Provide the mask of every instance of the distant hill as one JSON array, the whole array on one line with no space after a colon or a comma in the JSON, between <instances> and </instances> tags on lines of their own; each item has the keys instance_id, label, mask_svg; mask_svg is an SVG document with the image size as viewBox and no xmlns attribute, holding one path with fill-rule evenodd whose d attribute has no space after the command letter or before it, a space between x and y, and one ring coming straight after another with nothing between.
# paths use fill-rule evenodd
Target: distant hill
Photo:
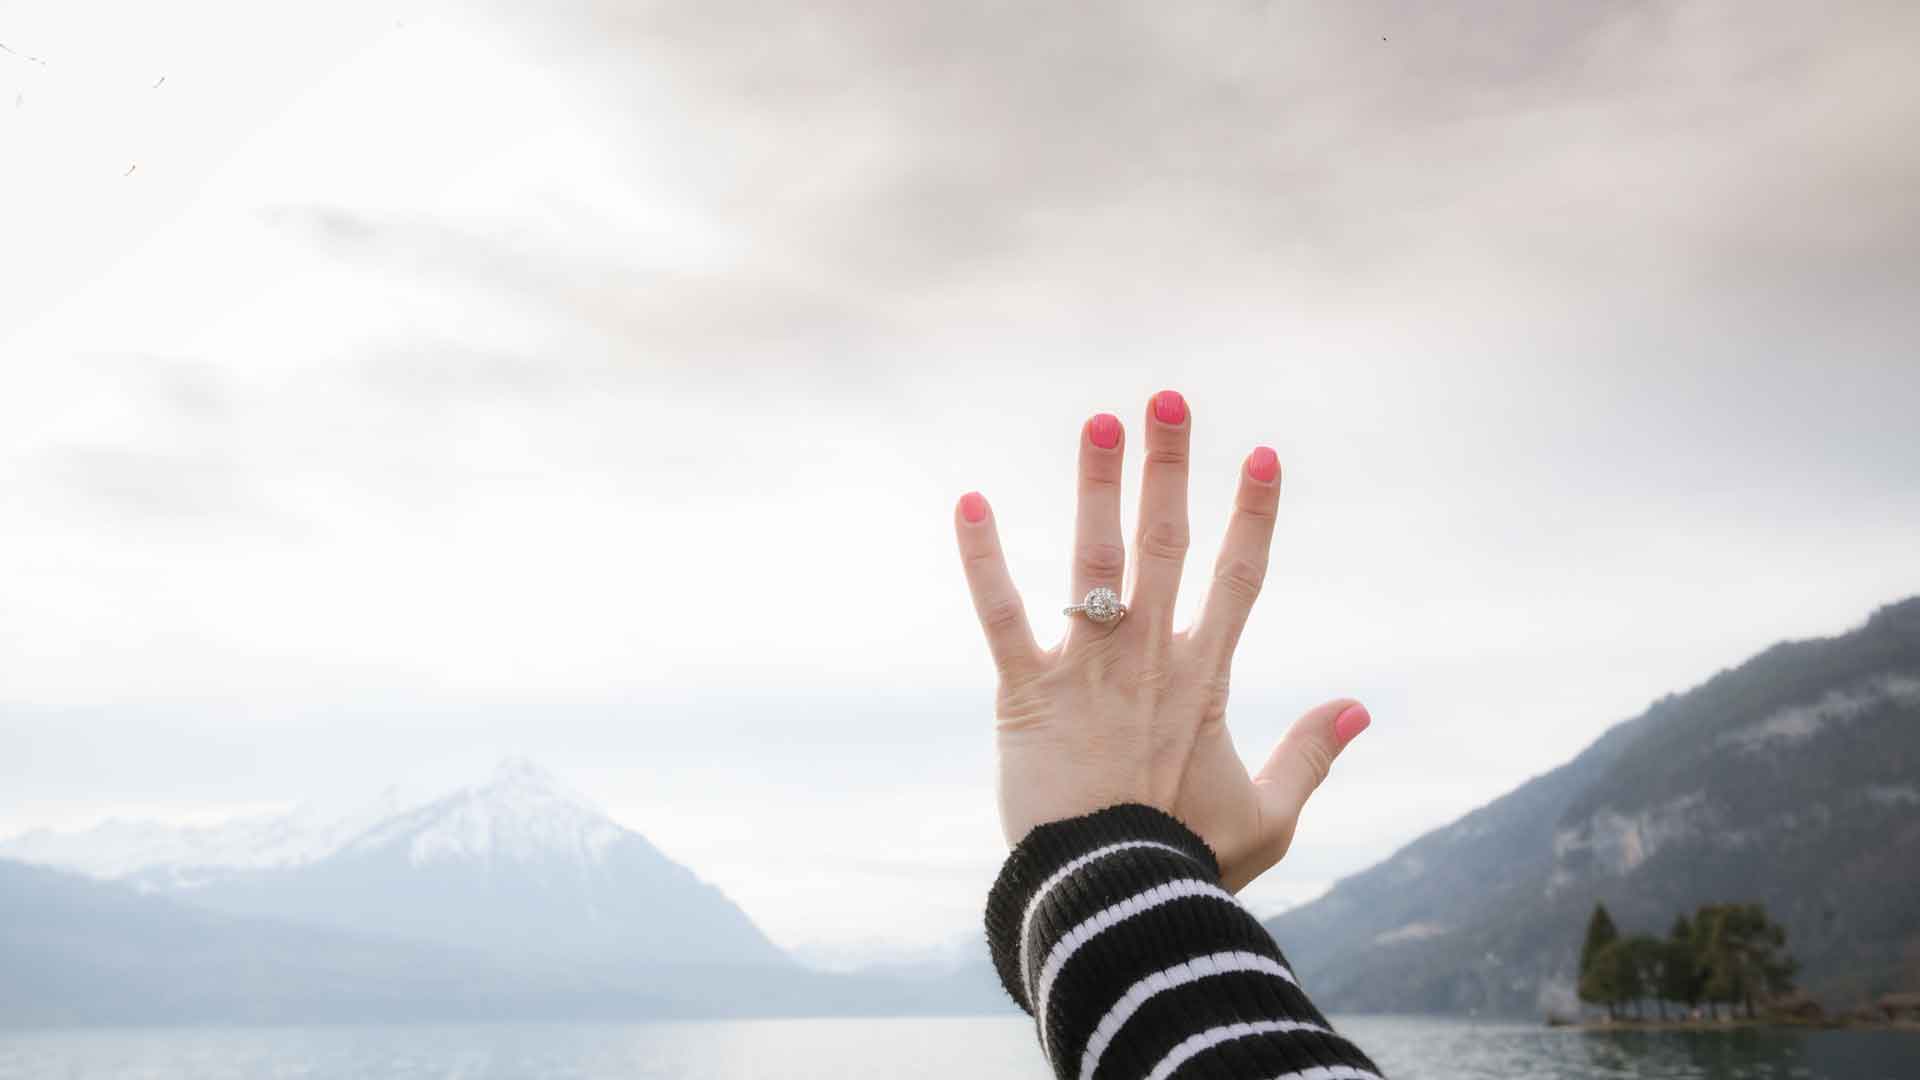
<instances>
[{"instance_id":1,"label":"distant hill","mask_svg":"<svg viewBox=\"0 0 1920 1080\"><path fill-rule=\"evenodd\" d=\"M926 1014L1010 1010L984 961L957 971L830 974L803 969L780 950L728 898L526 761L506 762L483 784L416 804L389 795L341 816L300 811L194 830L116 821L79 833L37 832L0 845L0 856L21 856L44 865L0 858L0 1027L44 1024L275 1023L362 1020L621 1019L660 1017Z\"/></svg>"},{"instance_id":2,"label":"distant hill","mask_svg":"<svg viewBox=\"0 0 1920 1080\"><path fill-rule=\"evenodd\" d=\"M227 868L169 866L148 868L126 880L213 910L453 946L500 956L521 953L553 960L623 966L785 967L792 963L729 898L592 805L566 791L551 775L525 760L510 760L487 782L376 821L332 851L295 865Z\"/></svg>"},{"instance_id":3,"label":"distant hill","mask_svg":"<svg viewBox=\"0 0 1920 1080\"><path fill-rule=\"evenodd\" d=\"M200 909L126 886L0 858L0 1028L57 1026L606 1020L764 1016L932 1015L1010 1008L987 969L931 980L817 973L791 966L754 971L712 966L652 967L612 964L547 963L277 921L237 917Z\"/></svg>"},{"instance_id":4,"label":"distant hill","mask_svg":"<svg viewBox=\"0 0 1920 1080\"><path fill-rule=\"evenodd\" d=\"M1780 644L1610 730L1579 756L1336 885L1326 896L1268 921L1319 1002L1333 1010L1529 1014L1573 1008L1574 962L1581 931L1595 901L1604 901L1622 927L1663 935L1676 913L1716 900L1758 900L1786 927L1806 989L1840 1005L1895 987L1920 988L1920 597L1882 608L1861 628L1836 638Z\"/></svg>"},{"instance_id":5,"label":"distant hill","mask_svg":"<svg viewBox=\"0 0 1920 1080\"><path fill-rule=\"evenodd\" d=\"M637 1014L685 1012L661 996L548 976L531 984L524 973L447 949L270 921L231 918L111 883L0 859L0 1027L88 1024L247 1023L473 1019L569 1015L587 1005Z\"/></svg>"}]
</instances>

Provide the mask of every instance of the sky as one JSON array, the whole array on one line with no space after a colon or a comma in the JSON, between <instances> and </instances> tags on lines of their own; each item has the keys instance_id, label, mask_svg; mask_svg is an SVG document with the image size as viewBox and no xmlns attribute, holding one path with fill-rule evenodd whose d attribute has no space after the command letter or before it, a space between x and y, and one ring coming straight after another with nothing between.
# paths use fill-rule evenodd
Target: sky
<instances>
[{"instance_id":1,"label":"sky","mask_svg":"<svg viewBox=\"0 0 1920 1080\"><path fill-rule=\"evenodd\" d=\"M1607 727L1780 639L1839 633L1920 586L1920 153L1914 5L1663 0L1635 5L1284 3L1033 5L646 3L73 4L16 0L0 11L0 835L121 815L204 821L401 778L479 778L502 755L530 754L735 897L782 944L819 950L923 949L971 935L1002 848L992 809L991 674L951 548L952 500L985 491L1042 637L1062 631L1077 425L1103 409L1136 426L1154 390L1180 389L1195 412L1194 557L1203 572L1222 531L1239 461L1258 442L1277 447L1287 475L1273 570L1238 657L1230 724L1254 761L1309 704L1351 693L1376 716L1309 808L1293 854L1248 894L1261 911L1299 901L1575 753Z\"/></svg>"}]
</instances>

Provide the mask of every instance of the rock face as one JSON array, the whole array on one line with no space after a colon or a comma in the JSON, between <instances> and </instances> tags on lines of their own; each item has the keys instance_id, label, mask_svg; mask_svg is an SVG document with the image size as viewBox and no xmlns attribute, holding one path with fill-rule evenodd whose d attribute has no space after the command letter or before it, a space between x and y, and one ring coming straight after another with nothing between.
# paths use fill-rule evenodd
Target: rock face
<instances>
[{"instance_id":1,"label":"rock face","mask_svg":"<svg viewBox=\"0 0 1920 1080\"><path fill-rule=\"evenodd\" d=\"M1786 926L1805 989L1831 1004L1853 1004L1890 989L1920 986L1920 597L1881 609L1861 628L1836 638L1781 644L1613 728L1574 760L1409 845L1384 862L1335 886L1326 896L1268 922L1319 1000L1334 1010L1526 1013L1571 1009L1580 930L1595 901L1604 901L1623 929L1664 935L1675 914L1712 901L1758 901Z\"/></svg>"}]
</instances>

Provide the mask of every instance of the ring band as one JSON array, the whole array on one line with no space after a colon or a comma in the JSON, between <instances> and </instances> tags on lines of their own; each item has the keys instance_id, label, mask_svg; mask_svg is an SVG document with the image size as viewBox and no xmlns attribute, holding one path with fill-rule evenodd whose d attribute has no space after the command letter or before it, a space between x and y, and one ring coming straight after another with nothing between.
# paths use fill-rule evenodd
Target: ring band
<instances>
[{"instance_id":1,"label":"ring band","mask_svg":"<svg viewBox=\"0 0 1920 1080\"><path fill-rule=\"evenodd\" d=\"M1117 621L1127 613L1127 606L1119 601L1117 593L1112 589L1105 586L1098 586L1089 591L1082 602L1064 607L1063 614L1069 615L1080 614L1097 624L1105 624Z\"/></svg>"}]
</instances>

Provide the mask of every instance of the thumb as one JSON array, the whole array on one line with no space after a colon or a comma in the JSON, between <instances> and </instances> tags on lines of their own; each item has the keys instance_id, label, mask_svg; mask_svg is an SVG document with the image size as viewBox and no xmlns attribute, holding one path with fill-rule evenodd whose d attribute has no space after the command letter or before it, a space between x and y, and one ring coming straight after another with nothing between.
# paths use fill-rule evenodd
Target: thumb
<instances>
[{"instance_id":1,"label":"thumb","mask_svg":"<svg viewBox=\"0 0 1920 1080\"><path fill-rule=\"evenodd\" d=\"M1270 840L1283 850L1290 840L1300 813L1312 793L1326 778L1341 750L1371 724L1371 717L1364 705L1345 697L1317 706L1300 717L1276 746L1253 780L1261 802L1262 821Z\"/></svg>"}]
</instances>

